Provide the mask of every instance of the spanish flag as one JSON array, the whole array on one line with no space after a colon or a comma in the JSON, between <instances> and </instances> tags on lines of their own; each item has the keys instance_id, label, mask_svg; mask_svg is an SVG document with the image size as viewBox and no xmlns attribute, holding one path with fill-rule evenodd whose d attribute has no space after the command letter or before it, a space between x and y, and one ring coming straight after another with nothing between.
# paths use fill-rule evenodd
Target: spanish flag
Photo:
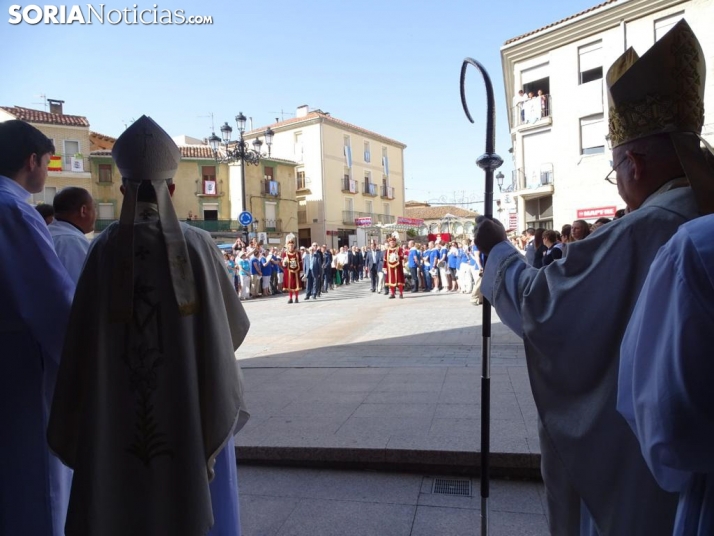
<instances>
[{"instance_id":1,"label":"spanish flag","mask_svg":"<svg viewBox=\"0 0 714 536\"><path fill-rule=\"evenodd\" d=\"M62 166L62 155L52 155L49 162L48 167L48 171L62 172Z\"/></svg>"}]
</instances>

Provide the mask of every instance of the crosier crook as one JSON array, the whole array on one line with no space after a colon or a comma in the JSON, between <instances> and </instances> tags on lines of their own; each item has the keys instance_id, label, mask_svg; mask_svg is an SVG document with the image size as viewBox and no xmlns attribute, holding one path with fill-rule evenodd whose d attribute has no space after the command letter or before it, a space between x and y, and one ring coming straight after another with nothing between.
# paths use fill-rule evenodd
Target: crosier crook
<instances>
[{"instance_id":1,"label":"crosier crook","mask_svg":"<svg viewBox=\"0 0 714 536\"><path fill-rule=\"evenodd\" d=\"M484 299L482 309L482 365L481 388L481 521L481 536L488 535L489 519L488 501L489 497L489 462L490 440L490 369L491 347L491 305L488 300ZM462 105L465 113L470 122L474 123L467 105L465 95L465 78L467 66L472 65L477 68L482 75L485 83L487 99L486 132L486 152L476 159L476 164L485 171L485 177L484 216L491 220L493 216L493 172L503 164L502 158L495 153L495 107L492 83L486 69L478 62L471 58L466 58L462 64L460 80L460 90Z\"/></svg>"}]
</instances>

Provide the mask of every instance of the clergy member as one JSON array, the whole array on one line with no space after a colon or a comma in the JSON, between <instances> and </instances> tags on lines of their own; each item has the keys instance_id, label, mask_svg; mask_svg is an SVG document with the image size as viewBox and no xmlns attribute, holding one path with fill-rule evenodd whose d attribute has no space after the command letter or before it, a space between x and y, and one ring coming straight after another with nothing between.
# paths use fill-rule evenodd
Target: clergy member
<instances>
[{"instance_id":1,"label":"clergy member","mask_svg":"<svg viewBox=\"0 0 714 536\"><path fill-rule=\"evenodd\" d=\"M668 536L672 534L677 497L661 489L650 473L634 435L615 408L621 340L648 271L658 250L677 230L681 224L712 208L712 177L705 175L699 137L702 128L705 69L703 51L688 24L683 19L640 58L630 48L609 69L606 80L610 102L609 123L618 191L632 213L605 226L586 239L568 245L568 256L539 270L528 267L519 253L509 244L502 226L480 218L475 240L479 249L488 254L481 292L494 305L502 321L524 339L529 376L541 422L540 436L543 473L553 534L606 534L612 536Z\"/></svg>"},{"instance_id":2,"label":"clergy member","mask_svg":"<svg viewBox=\"0 0 714 536\"><path fill-rule=\"evenodd\" d=\"M235 536L240 533L236 466L233 434L247 422L240 371L234 353L248 332L249 322L225 269L222 255L208 233L178 221L170 197L181 153L169 136L151 119L143 115L119 136L111 152L122 177L123 206L120 221L109 226L92 244L74 298L48 432L49 445L75 473L66 524L66 536L91 535L114 536L165 534L175 536Z\"/></svg>"},{"instance_id":3,"label":"clergy member","mask_svg":"<svg viewBox=\"0 0 714 536\"><path fill-rule=\"evenodd\" d=\"M36 128L22 121L13 120L0 123L0 344L2 358L0 363L0 428L2 435L0 442L0 535L63 536L72 473L48 450L46 438L49 411L74 289L74 284L57 256L46 224L41 215L27 201L31 193L43 192L50 157L54 151L53 143Z\"/></svg>"},{"instance_id":4,"label":"clergy member","mask_svg":"<svg viewBox=\"0 0 714 536\"><path fill-rule=\"evenodd\" d=\"M685 223L674 236L659 252L651 268L622 341L618 397L618 410L626 419L639 440L644 457L655 478L662 488L680 494L674 536L706 536L714 533L714 399L711 394L714 377L714 362L710 357L714 343L714 214Z\"/></svg>"},{"instance_id":5,"label":"clergy member","mask_svg":"<svg viewBox=\"0 0 714 536\"><path fill-rule=\"evenodd\" d=\"M96 218L96 212L94 200L87 190L77 187L65 187L54 197L53 204L56 219L48 227L54 243L57 254L75 284L78 280L89 248L89 241L85 235L93 231Z\"/></svg>"}]
</instances>

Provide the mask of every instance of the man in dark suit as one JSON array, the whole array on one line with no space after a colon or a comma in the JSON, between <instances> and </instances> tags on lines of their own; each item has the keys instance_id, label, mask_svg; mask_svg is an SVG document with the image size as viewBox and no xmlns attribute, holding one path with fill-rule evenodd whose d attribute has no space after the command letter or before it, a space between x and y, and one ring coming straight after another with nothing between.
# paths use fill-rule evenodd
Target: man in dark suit
<instances>
[{"instance_id":1,"label":"man in dark suit","mask_svg":"<svg viewBox=\"0 0 714 536\"><path fill-rule=\"evenodd\" d=\"M323 255L318 247L317 243L313 243L309 249L308 249L303 261L303 268L307 278L306 293L305 300L309 300L311 295L316 300L320 288L322 277L322 273Z\"/></svg>"},{"instance_id":2,"label":"man in dark suit","mask_svg":"<svg viewBox=\"0 0 714 536\"><path fill-rule=\"evenodd\" d=\"M348 246L343 246L343 251L345 251L347 255L347 260L343 267L343 283L348 286L350 282L350 278L352 271L352 266L354 261L353 254L351 250Z\"/></svg>"},{"instance_id":3,"label":"man in dark suit","mask_svg":"<svg viewBox=\"0 0 714 536\"><path fill-rule=\"evenodd\" d=\"M371 283L371 292L375 292L377 287L378 275L383 266L383 253L380 248L378 248L374 239L371 243L370 247L365 256L365 264L369 272Z\"/></svg>"},{"instance_id":4,"label":"man in dark suit","mask_svg":"<svg viewBox=\"0 0 714 536\"><path fill-rule=\"evenodd\" d=\"M324 243L321 248L321 252L323 257L322 266L322 280L321 284L322 292L327 293L329 289L332 284L333 277L332 270L332 262L333 258L332 254Z\"/></svg>"},{"instance_id":5,"label":"man in dark suit","mask_svg":"<svg viewBox=\"0 0 714 536\"><path fill-rule=\"evenodd\" d=\"M363 275L364 260L363 255L361 249L357 246L353 246L352 251L352 255L353 261L352 263L353 281L358 281L363 278L359 276Z\"/></svg>"}]
</instances>

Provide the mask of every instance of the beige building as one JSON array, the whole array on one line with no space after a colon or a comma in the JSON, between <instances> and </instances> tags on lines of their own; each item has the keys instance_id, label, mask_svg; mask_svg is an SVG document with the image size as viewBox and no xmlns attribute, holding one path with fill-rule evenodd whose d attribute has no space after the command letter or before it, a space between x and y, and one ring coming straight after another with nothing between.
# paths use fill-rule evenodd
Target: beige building
<instances>
[{"instance_id":1,"label":"beige building","mask_svg":"<svg viewBox=\"0 0 714 536\"><path fill-rule=\"evenodd\" d=\"M299 106L295 118L269 125L274 132L271 150L272 155L295 162L293 181L296 194L299 244L306 245L316 241L334 247L345 244L365 244L369 236L381 237L380 225L394 223L397 217L404 215L404 156L405 144L338 119L320 110L309 111L307 106ZM244 134L249 143L258 136L262 138L267 127ZM372 225L366 225L368 217Z\"/></svg>"},{"instance_id":2,"label":"beige building","mask_svg":"<svg viewBox=\"0 0 714 536\"><path fill-rule=\"evenodd\" d=\"M517 206L517 228L536 227L557 228L576 219L594 220L601 216L612 217L616 209L625 208L616 187L603 180L610 170L611 152L607 142L608 106L604 77L609 67L628 47L632 47L641 55L648 49L679 20L684 16L699 39L705 54L709 73L714 62L714 0L609 0L588 10L507 41L501 49L515 171L503 182L505 219L511 211L510 200ZM714 80L711 76L706 87L704 137L714 142ZM536 98L518 102L518 89L535 93ZM544 93L543 98L538 98L538 89Z\"/></svg>"},{"instance_id":3,"label":"beige building","mask_svg":"<svg viewBox=\"0 0 714 536\"><path fill-rule=\"evenodd\" d=\"M71 186L80 187L92 192L93 188L88 156L90 152L90 133L88 120L82 116L63 114L63 101L48 99L51 111L48 112L15 106L0 106L0 122L17 119L31 124L52 140L55 147L55 154L50 162L47 181L43 192L33 194L31 200L32 204L43 203L52 204L55 194L63 188Z\"/></svg>"}]
</instances>

